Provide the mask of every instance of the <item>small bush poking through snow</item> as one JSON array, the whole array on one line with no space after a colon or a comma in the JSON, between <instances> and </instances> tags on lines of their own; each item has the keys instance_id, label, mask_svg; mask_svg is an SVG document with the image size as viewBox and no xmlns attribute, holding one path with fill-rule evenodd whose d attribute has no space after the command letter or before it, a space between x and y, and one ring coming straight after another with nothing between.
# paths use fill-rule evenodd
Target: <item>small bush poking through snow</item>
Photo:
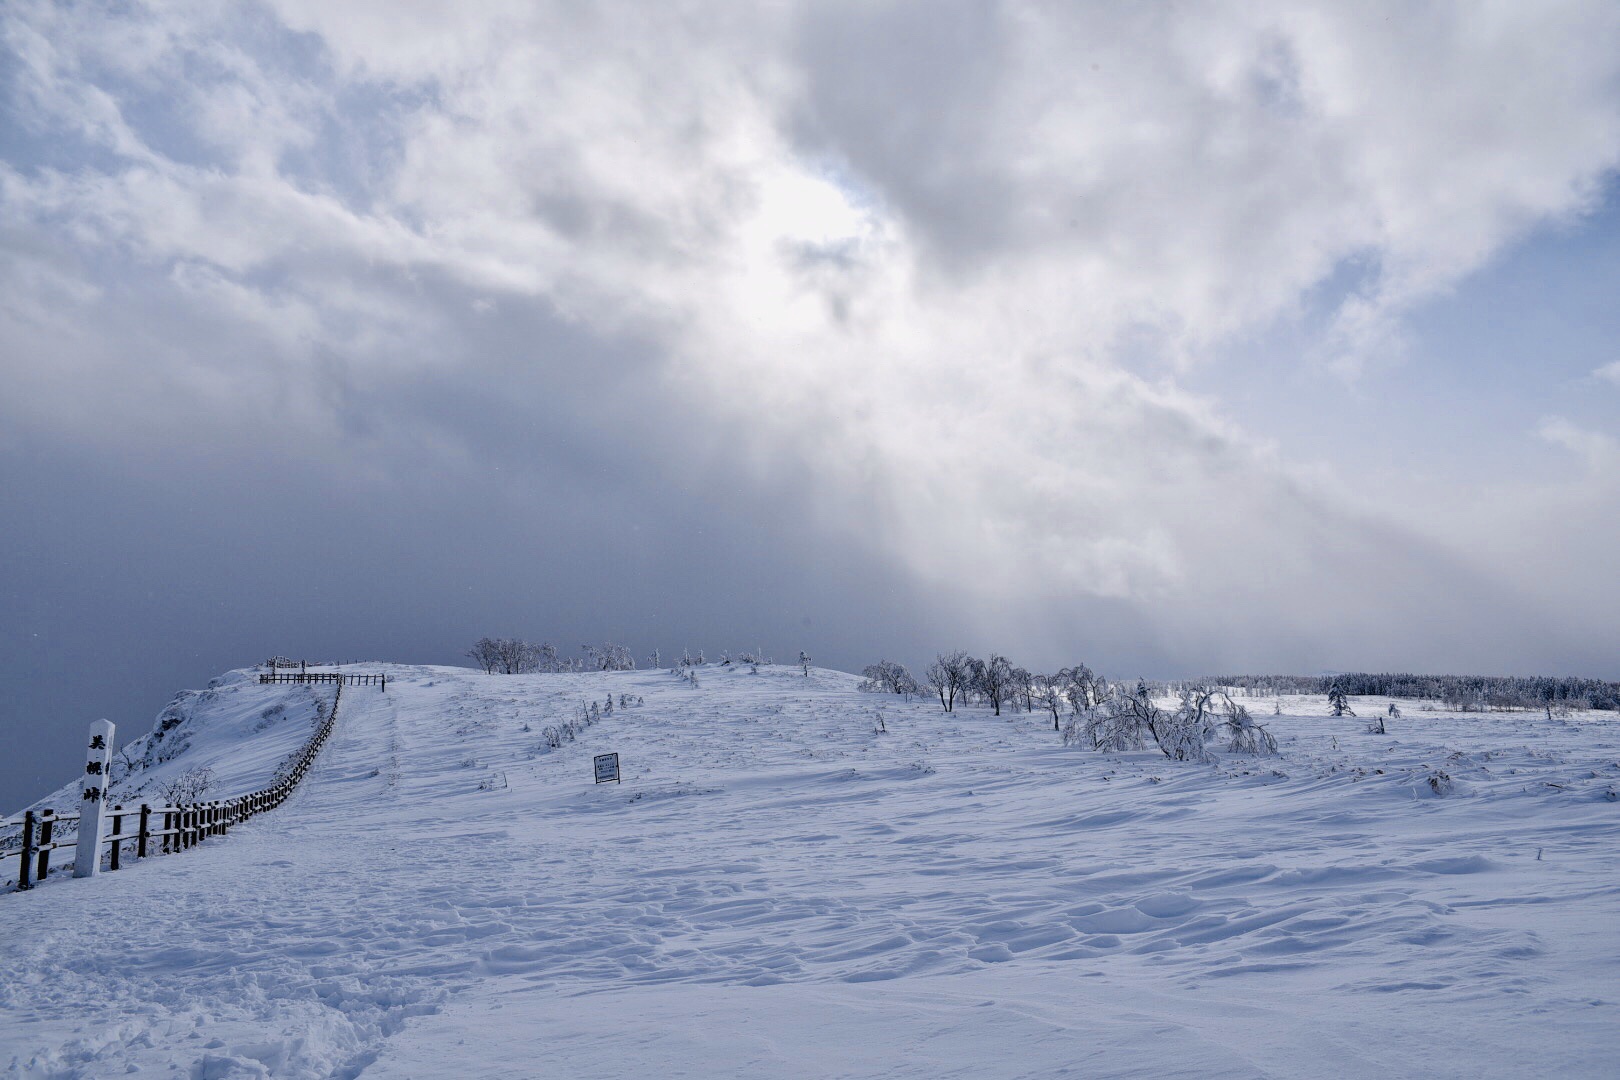
<instances>
[{"instance_id":1,"label":"small bush poking through snow","mask_svg":"<svg viewBox=\"0 0 1620 1080\"><path fill-rule=\"evenodd\" d=\"M215 774L211 768L204 766L191 769L157 786L157 791L170 806L178 806L198 802L215 784Z\"/></svg>"}]
</instances>

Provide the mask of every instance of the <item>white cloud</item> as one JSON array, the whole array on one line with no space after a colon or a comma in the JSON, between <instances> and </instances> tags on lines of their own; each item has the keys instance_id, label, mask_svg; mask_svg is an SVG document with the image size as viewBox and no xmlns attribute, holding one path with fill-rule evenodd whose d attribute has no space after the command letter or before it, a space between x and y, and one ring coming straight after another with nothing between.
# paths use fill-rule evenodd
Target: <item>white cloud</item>
<instances>
[{"instance_id":1,"label":"white cloud","mask_svg":"<svg viewBox=\"0 0 1620 1080\"><path fill-rule=\"evenodd\" d=\"M1620 385L1620 361L1615 361L1597 368L1591 373L1593 377Z\"/></svg>"},{"instance_id":2,"label":"white cloud","mask_svg":"<svg viewBox=\"0 0 1620 1080\"><path fill-rule=\"evenodd\" d=\"M1620 440L1604 433L1584 428L1562 417L1550 417L1543 420L1536 433L1547 442L1567 450L1581 458L1589 471L1596 476L1620 475Z\"/></svg>"},{"instance_id":3,"label":"white cloud","mask_svg":"<svg viewBox=\"0 0 1620 1080\"><path fill-rule=\"evenodd\" d=\"M8 11L8 42L28 59L18 84L43 129L71 129L100 148L75 170L12 166L2 175L8 219L163 270L176 291L267 341L290 367L338 354L381 375L480 363L450 343L491 305L538 304L600 339L651 341L668 394L754 466L759 480L807 467L806 515L978 605L1067 606L1100 595L1181 613L1210 656L1241 605L1254 622L1310 623L1299 597L1330 596L1349 624L1371 625L1396 594L1433 595L1405 536L1366 520L1323 469L1285 462L1264 439L1138 362L1139 342L1184 366L1285 316L1349 260L1368 268L1316 348L1347 371L1400 347L1402 313L1462 281L1536 223L1582 212L1620 148L1613 5L1399 10L1335 4L1148 10L1111 5L823 4L771 6L525 5L282 4L272 5L292 33L265 46L204 6L155 9L122 19L36 6ZM138 116L132 86L166 84L201 58L206 75L167 116ZM209 403L254 374L210 358ZM164 151L176 129L204 142L209 161ZM314 41L320 55L295 76L285 55ZM332 134L373 127L374 150ZM370 155L324 171L299 161ZM472 290L479 299L438 304L444 289ZM697 434L675 456L711 453Z\"/></svg>"}]
</instances>

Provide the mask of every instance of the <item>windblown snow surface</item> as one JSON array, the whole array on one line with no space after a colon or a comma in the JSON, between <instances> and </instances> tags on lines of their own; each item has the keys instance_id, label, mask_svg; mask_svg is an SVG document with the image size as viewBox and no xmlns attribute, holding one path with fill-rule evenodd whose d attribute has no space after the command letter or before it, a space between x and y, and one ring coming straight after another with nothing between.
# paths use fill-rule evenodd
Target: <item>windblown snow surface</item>
<instances>
[{"instance_id":1,"label":"windblown snow surface","mask_svg":"<svg viewBox=\"0 0 1620 1080\"><path fill-rule=\"evenodd\" d=\"M1248 701L1282 741L1281 757L1178 765L1155 753L1109 754L1063 746L1046 719L857 693L852 675L784 667L700 668L697 687L666 672L501 676L459 669L371 665L392 675L388 690L347 688L333 739L290 803L194 850L85 880L60 879L0 898L0 1061L6 1077L583 1077L1620 1076L1620 733L1611 714L1450 714L1407 701L1385 737L1309 698ZM192 745L172 762L270 769L297 740L246 721L281 700L307 730L310 687L260 687L243 670L191 705ZM610 694L642 697L553 751L540 732ZM624 783L593 785L591 756L620 753ZM1357 698L1363 716L1388 703Z\"/></svg>"}]
</instances>

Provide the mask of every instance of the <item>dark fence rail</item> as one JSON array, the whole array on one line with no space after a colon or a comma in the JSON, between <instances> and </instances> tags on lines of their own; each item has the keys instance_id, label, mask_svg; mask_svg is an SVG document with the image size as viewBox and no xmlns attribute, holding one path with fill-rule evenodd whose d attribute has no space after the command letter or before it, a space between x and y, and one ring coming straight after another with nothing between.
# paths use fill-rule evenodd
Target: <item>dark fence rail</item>
<instances>
[{"instance_id":1,"label":"dark fence rail","mask_svg":"<svg viewBox=\"0 0 1620 1080\"><path fill-rule=\"evenodd\" d=\"M276 782L268 787L231 798L180 805L117 805L101 812L111 831L101 841L108 849L106 870L118 871L126 853L138 859L188 850L209 836L224 835L233 826L284 803L309 770L334 728L344 683L340 680L330 712L288 766L278 771ZM0 851L0 865L13 856L19 858L17 888L24 891L47 878L52 851L77 846L78 813L59 814L50 809L26 812L20 819L0 820L0 827L22 826L21 847ZM58 835L58 825L74 824L72 835Z\"/></svg>"},{"instance_id":2,"label":"dark fence rail","mask_svg":"<svg viewBox=\"0 0 1620 1080\"><path fill-rule=\"evenodd\" d=\"M340 685L376 685L386 693L387 674L361 674L337 672L274 672L260 673L258 679L261 684L274 683L334 683Z\"/></svg>"}]
</instances>

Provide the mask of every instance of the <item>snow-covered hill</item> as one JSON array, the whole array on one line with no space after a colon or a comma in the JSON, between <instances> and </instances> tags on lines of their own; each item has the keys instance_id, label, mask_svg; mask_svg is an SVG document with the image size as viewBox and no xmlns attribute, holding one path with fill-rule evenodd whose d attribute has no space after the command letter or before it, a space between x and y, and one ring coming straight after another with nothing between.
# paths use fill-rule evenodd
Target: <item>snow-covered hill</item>
<instances>
[{"instance_id":1,"label":"snow-covered hill","mask_svg":"<svg viewBox=\"0 0 1620 1080\"><path fill-rule=\"evenodd\" d=\"M1620 731L1611 715L1453 715L1409 704L1384 738L1299 698L1254 710L1282 739L1281 757L1177 765L1154 753L1108 755L1064 746L1040 715L995 716L858 693L851 675L783 667L700 669L697 686L663 672L493 677L461 669L377 666L392 676L387 694L351 687L316 771L287 805L187 854L0 898L0 1061L6 1076L429 1077L1620 1076ZM309 687L258 687L236 672L186 708L189 748L158 769L209 763L230 790L278 762L316 715ZM614 712L555 750L542 733L613 695ZM625 783L593 785L591 754L619 751Z\"/></svg>"}]
</instances>

